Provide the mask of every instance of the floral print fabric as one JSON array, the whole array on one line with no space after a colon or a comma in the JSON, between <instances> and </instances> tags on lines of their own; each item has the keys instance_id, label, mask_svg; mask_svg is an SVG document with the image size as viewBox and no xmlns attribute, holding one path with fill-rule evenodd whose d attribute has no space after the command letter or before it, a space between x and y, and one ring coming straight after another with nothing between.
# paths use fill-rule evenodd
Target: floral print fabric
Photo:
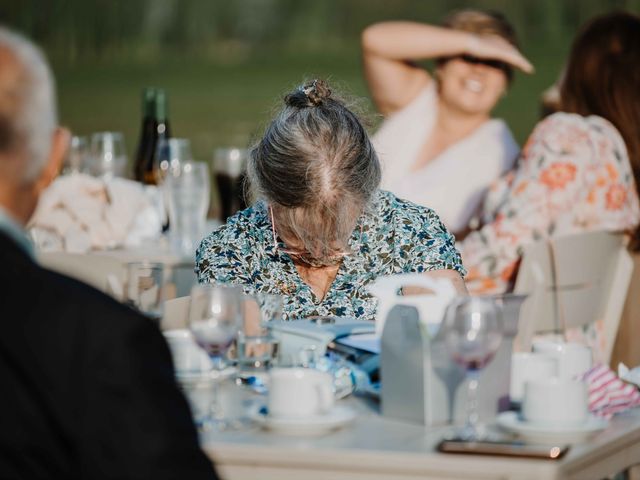
<instances>
[{"instance_id":1,"label":"floral print fabric","mask_svg":"<svg viewBox=\"0 0 640 480\"><path fill-rule=\"evenodd\" d=\"M196 254L196 272L201 283L230 283L242 285L246 293L266 293L282 295L284 299L284 319L295 319L318 315L350 316L374 320L377 302L366 290L367 285L382 275L423 272L441 269L451 269L465 274L453 237L432 210L397 198L389 192L379 191L369 209L361 215L349 243L352 254L344 258L336 276L324 299L317 299L312 290L300 277L289 255L274 247L267 205L263 201L237 214L203 240Z\"/></svg>"},{"instance_id":2,"label":"floral print fabric","mask_svg":"<svg viewBox=\"0 0 640 480\"><path fill-rule=\"evenodd\" d=\"M505 291L524 246L529 243L554 236L598 230L621 231L633 229L640 221L640 212L637 189L624 142L615 127L605 119L595 116L584 117L574 114L556 113L538 124L524 148L516 168L493 185L485 201L483 213L484 227L470 234L460 245L464 264L469 270L467 286L471 292L493 293Z\"/></svg>"}]
</instances>

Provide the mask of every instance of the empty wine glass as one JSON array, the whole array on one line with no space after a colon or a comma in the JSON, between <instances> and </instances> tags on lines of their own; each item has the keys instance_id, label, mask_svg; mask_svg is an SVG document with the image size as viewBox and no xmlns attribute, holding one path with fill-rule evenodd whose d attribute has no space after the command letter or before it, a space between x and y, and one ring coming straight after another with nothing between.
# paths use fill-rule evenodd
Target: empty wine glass
<instances>
[{"instance_id":1,"label":"empty wine glass","mask_svg":"<svg viewBox=\"0 0 640 480\"><path fill-rule=\"evenodd\" d=\"M465 368L468 388L467 418L464 427L457 433L458 437L467 440L475 440L484 438L486 433L479 421L477 391L480 372L493 358L501 343L503 333L502 311L491 297L479 297L468 296L456 298L447 308L442 328L445 345L453 361Z\"/></svg>"},{"instance_id":2,"label":"empty wine glass","mask_svg":"<svg viewBox=\"0 0 640 480\"><path fill-rule=\"evenodd\" d=\"M76 174L84 171L87 167L87 160L89 157L89 151L87 139L86 137L77 136L73 136L70 141L69 148L63 164L62 173L66 175L71 174Z\"/></svg>"},{"instance_id":3,"label":"empty wine glass","mask_svg":"<svg viewBox=\"0 0 640 480\"><path fill-rule=\"evenodd\" d=\"M118 132L98 132L91 136L89 173L95 176L107 178L120 177L124 175L127 159L123 134Z\"/></svg>"},{"instance_id":4,"label":"empty wine glass","mask_svg":"<svg viewBox=\"0 0 640 480\"><path fill-rule=\"evenodd\" d=\"M234 426L235 422L225 419L218 398L222 380L227 376L223 372L227 365L225 357L242 324L243 314L243 293L241 287L207 284L194 286L191 292L188 321L191 332L197 344L206 351L212 361L214 375L209 377L216 382L213 386L209 415L200 421L200 427L204 430L225 430Z\"/></svg>"},{"instance_id":5,"label":"empty wine glass","mask_svg":"<svg viewBox=\"0 0 640 480\"><path fill-rule=\"evenodd\" d=\"M181 164L188 162L193 162L191 150L191 145L189 140L184 138L163 138L158 140L156 151L156 160L158 164L157 174L159 178L157 178L157 183L161 184L169 173L178 171Z\"/></svg>"}]
</instances>

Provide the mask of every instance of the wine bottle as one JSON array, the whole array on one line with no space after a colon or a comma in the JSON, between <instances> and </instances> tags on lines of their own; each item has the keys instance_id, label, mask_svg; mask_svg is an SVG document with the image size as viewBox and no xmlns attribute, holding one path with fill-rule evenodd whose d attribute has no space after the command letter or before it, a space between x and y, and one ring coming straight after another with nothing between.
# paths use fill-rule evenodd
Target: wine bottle
<instances>
[{"instance_id":1,"label":"wine bottle","mask_svg":"<svg viewBox=\"0 0 640 480\"><path fill-rule=\"evenodd\" d=\"M167 110L167 102L164 90L156 88L145 88L143 91L143 121L139 146L136 158L135 171L135 179L147 184L157 184L160 178L160 167L157 156L157 145L160 140L170 138L170 131Z\"/></svg>"},{"instance_id":2,"label":"wine bottle","mask_svg":"<svg viewBox=\"0 0 640 480\"><path fill-rule=\"evenodd\" d=\"M144 173L152 158L153 154L153 149L155 126L155 104L156 90L153 88L145 88L142 92L142 123L139 142L134 167L134 177L137 181L144 182Z\"/></svg>"}]
</instances>

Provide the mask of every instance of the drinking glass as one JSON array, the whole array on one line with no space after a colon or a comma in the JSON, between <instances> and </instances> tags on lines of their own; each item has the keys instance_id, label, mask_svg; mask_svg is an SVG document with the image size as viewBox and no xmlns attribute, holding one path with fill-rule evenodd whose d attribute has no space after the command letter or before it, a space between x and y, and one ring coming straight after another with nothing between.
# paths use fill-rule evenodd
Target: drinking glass
<instances>
[{"instance_id":1,"label":"drinking glass","mask_svg":"<svg viewBox=\"0 0 640 480\"><path fill-rule=\"evenodd\" d=\"M189 327L198 345L206 351L213 361L213 368L219 371L223 370L226 366L225 356L242 325L243 315L243 295L241 287L222 285L211 285L206 284L194 286L191 292L189 311Z\"/></svg>"},{"instance_id":2,"label":"drinking glass","mask_svg":"<svg viewBox=\"0 0 640 480\"><path fill-rule=\"evenodd\" d=\"M157 171L159 176L157 184L162 184L169 173L178 171L182 163L189 162L193 162L191 150L191 145L189 140L184 138L163 138L158 141L156 152L156 157L159 167Z\"/></svg>"},{"instance_id":3,"label":"drinking glass","mask_svg":"<svg viewBox=\"0 0 640 480\"><path fill-rule=\"evenodd\" d=\"M246 208L243 189L248 155L248 150L240 148L218 148L214 150L213 165L213 170L220 198L221 206L221 220L224 222L235 213Z\"/></svg>"},{"instance_id":4,"label":"drinking glass","mask_svg":"<svg viewBox=\"0 0 640 480\"><path fill-rule=\"evenodd\" d=\"M89 173L95 176L107 178L120 177L124 176L127 159L123 134L118 132L100 132L92 134L91 139Z\"/></svg>"},{"instance_id":5,"label":"drinking glass","mask_svg":"<svg viewBox=\"0 0 640 480\"><path fill-rule=\"evenodd\" d=\"M209 204L210 184L208 166L204 163L190 161L182 163L174 170L169 171L164 183L169 209L170 237L173 248L178 252L186 256L193 257L198 244L204 234L206 222L206 216Z\"/></svg>"},{"instance_id":6,"label":"drinking glass","mask_svg":"<svg viewBox=\"0 0 640 480\"><path fill-rule=\"evenodd\" d=\"M229 419L225 419L219 400L219 391L225 376L223 372L227 365L225 357L242 324L243 314L243 295L241 287L218 285L195 285L191 292L188 319L190 329L197 344L207 352L211 359L215 376L211 378L214 382L211 401L209 409L209 415L200 421L200 427L205 430L225 430L233 427L239 422Z\"/></svg>"},{"instance_id":7,"label":"drinking glass","mask_svg":"<svg viewBox=\"0 0 640 480\"><path fill-rule=\"evenodd\" d=\"M468 296L456 298L447 308L442 328L445 345L454 362L462 366L466 371L468 390L467 417L465 426L457 433L459 437L468 440L481 439L485 437L485 431L479 421L477 391L480 372L492 359L499 347L502 339L503 326L501 310L492 297L479 297Z\"/></svg>"},{"instance_id":8,"label":"drinking glass","mask_svg":"<svg viewBox=\"0 0 640 480\"><path fill-rule=\"evenodd\" d=\"M127 278L125 302L147 316L158 322L162 319L163 312L165 277L164 265L160 263L144 262L132 262L127 264Z\"/></svg>"},{"instance_id":9,"label":"drinking glass","mask_svg":"<svg viewBox=\"0 0 640 480\"><path fill-rule=\"evenodd\" d=\"M272 335L269 330L269 322L282 319L283 300L280 295L257 293L254 299L258 307L258 312L252 312L250 308L246 308L243 327L239 333L237 341L237 355L239 367L246 373L267 370L279 353L279 340Z\"/></svg>"},{"instance_id":10,"label":"drinking glass","mask_svg":"<svg viewBox=\"0 0 640 480\"><path fill-rule=\"evenodd\" d=\"M86 137L74 136L70 139L69 149L65 158L62 170L62 174L76 174L83 171L88 167L87 163L89 156L88 142Z\"/></svg>"}]
</instances>

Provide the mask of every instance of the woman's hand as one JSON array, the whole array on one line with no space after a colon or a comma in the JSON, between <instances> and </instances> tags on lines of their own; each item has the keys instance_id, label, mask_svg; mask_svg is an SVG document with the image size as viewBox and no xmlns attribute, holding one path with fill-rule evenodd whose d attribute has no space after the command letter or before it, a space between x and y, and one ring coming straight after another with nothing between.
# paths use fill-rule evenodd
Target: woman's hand
<instances>
[{"instance_id":1,"label":"woman's hand","mask_svg":"<svg viewBox=\"0 0 640 480\"><path fill-rule=\"evenodd\" d=\"M476 35L470 34L466 53L481 59L489 59L502 61L526 73L533 73L534 69L533 65L512 45L503 38L496 35Z\"/></svg>"}]
</instances>

